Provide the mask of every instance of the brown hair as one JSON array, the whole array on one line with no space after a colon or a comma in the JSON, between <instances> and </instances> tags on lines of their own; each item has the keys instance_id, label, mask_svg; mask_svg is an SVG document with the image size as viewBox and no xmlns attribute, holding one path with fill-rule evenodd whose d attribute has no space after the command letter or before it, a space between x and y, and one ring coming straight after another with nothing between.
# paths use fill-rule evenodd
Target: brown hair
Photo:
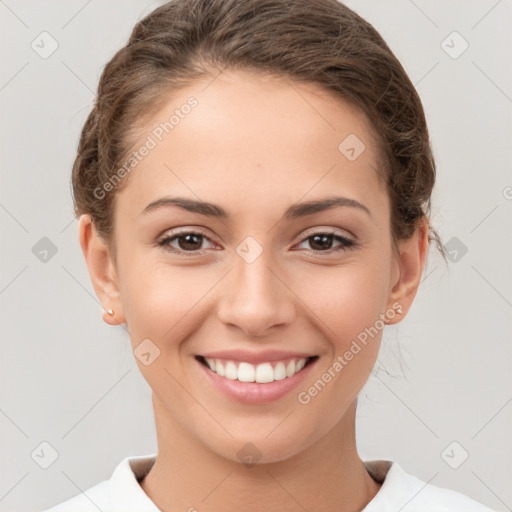
<instances>
[{"instance_id":1,"label":"brown hair","mask_svg":"<svg viewBox=\"0 0 512 512\"><path fill-rule=\"evenodd\" d=\"M113 192L97 194L104 184L113 177L127 155L142 120L157 111L169 92L186 86L201 77L212 76L226 68L252 71L320 85L356 106L366 115L378 137L383 158L382 170L391 202L391 229L393 240L409 238L420 220L429 224L429 242L434 241L444 257L443 247L438 234L430 225L430 199L435 180L435 164L421 100L404 69L380 35L371 25L349 8L334 0L174 0L160 6L135 25L128 42L106 65L100 80L95 104L84 125L72 173L72 182L76 216L89 212L100 237L112 246L115 195L126 183L126 177Z\"/></svg>"}]
</instances>

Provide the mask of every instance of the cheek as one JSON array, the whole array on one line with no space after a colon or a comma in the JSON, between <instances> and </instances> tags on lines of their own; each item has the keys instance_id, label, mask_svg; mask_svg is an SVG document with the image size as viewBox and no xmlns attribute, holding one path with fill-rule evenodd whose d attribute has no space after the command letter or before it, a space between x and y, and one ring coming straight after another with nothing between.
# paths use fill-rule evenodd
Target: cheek
<instances>
[{"instance_id":1,"label":"cheek","mask_svg":"<svg viewBox=\"0 0 512 512\"><path fill-rule=\"evenodd\" d=\"M378 356L384 323L379 318L383 304L379 294L375 289L376 284L366 293L362 293L361 286L367 282L359 277L354 272L349 279L333 279L325 284L321 293L317 292L308 304L316 315L308 315L315 323L311 329L318 336L320 332L329 350L314 375L297 390L296 401L307 419L303 429L309 429L312 437L317 436L319 427L325 433L334 425L338 424L369 378ZM321 418L320 425L315 418Z\"/></svg>"},{"instance_id":2,"label":"cheek","mask_svg":"<svg viewBox=\"0 0 512 512\"><path fill-rule=\"evenodd\" d=\"M300 298L304 308L303 314L314 321L336 350L343 350L347 342L356 337L364 329L373 325L384 310L387 302L389 277L384 265L378 264L367 259L359 261L355 259L349 264L337 267L321 267L313 268L307 273L301 273L304 277L294 280L293 289Z\"/></svg>"},{"instance_id":3,"label":"cheek","mask_svg":"<svg viewBox=\"0 0 512 512\"><path fill-rule=\"evenodd\" d=\"M319 272L311 272L306 280L297 281L295 289L305 304L302 314L306 315L310 323L310 331L317 339L320 334L327 349L326 356L313 381L309 382L302 390L307 394L302 402L310 400L322 409L326 407L335 416L342 414L343 410L356 396L369 377L378 355L382 333L385 325L380 315L385 312L387 293L387 282L385 268L367 261L338 268L324 268ZM334 409L329 403L338 405ZM317 381L319 374L321 382Z\"/></svg>"},{"instance_id":4,"label":"cheek","mask_svg":"<svg viewBox=\"0 0 512 512\"><path fill-rule=\"evenodd\" d=\"M122 300L133 343L140 339L147 338L164 341L168 343L175 339L179 340L179 334L188 322L188 318L201 299L212 287L216 281L208 279L208 275L203 272L199 272L191 266L173 266L167 263L138 260L134 259L126 265L122 281L123 285L121 291Z\"/></svg>"}]
</instances>

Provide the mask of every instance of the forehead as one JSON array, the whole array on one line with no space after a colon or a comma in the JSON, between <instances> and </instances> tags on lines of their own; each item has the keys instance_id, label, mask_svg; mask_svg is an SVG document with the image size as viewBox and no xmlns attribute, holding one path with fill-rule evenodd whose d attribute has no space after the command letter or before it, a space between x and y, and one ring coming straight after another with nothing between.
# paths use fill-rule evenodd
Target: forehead
<instances>
[{"instance_id":1,"label":"forehead","mask_svg":"<svg viewBox=\"0 0 512 512\"><path fill-rule=\"evenodd\" d=\"M139 128L139 137L131 151L139 151L144 146L151 146L130 173L128 186L121 191L117 200L119 208L129 208L133 215L140 213L148 203L166 194L192 197L226 205L226 210L251 213L298 202L302 197L309 199L337 191L365 203L387 202L377 172L380 165L376 142L367 119L358 109L317 85L293 82L282 78L259 75L254 73L229 71L214 77L206 77L188 87L172 92L162 108Z\"/></svg>"}]
</instances>

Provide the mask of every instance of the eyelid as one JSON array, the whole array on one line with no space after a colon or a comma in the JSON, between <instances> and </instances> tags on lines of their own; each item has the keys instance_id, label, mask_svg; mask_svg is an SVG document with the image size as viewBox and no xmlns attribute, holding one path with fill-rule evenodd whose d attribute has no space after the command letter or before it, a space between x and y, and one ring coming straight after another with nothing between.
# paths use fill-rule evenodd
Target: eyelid
<instances>
[{"instance_id":1,"label":"eyelid","mask_svg":"<svg viewBox=\"0 0 512 512\"><path fill-rule=\"evenodd\" d=\"M178 236L184 234L199 234L203 236L209 240L213 242L213 237L207 233L208 231L201 227L192 225L190 226L180 227L168 229L166 230L160 235L156 238L159 240L165 239L165 238Z\"/></svg>"},{"instance_id":2,"label":"eyelid","mask_svg":"<svg viewBox=\"0 0 512 512\"><path fill-rule=\"evenodd\" d=\"M354 236L349 230L339 228L323 226L317 226L308 229L302 232L298 236L298 240L302 241L306 238L318 234L325 234L341 236L341 237L349 239L354 242L354 243L358 241L356 236Z\"/></svg>"}]
</instances>

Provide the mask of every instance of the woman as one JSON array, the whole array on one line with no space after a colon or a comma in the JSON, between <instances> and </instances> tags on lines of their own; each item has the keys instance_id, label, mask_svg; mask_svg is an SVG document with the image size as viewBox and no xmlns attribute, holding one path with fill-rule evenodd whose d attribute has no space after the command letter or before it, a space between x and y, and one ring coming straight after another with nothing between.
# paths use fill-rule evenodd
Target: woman
<instances>
[{"instance_id":1,"label":"woman","mask_svg":"<svg viewBox=\"0 0 512 512\"><path fill-rule=\"evenodd\" d=\"M423 482L392 461L362 461L357 453L355 431L357 397L376 363L383 327L402 321L415 298L431 242L443 253L441 241L429 221L430 200L436 170L421 102L405 71L375 29L348 8L334 0L247 0L174 0L158 8L135 26L129 41L107 65L100 80L97 101L84 126L73 171L73 190L81 244L94 288L105 309L104 320L111 325L126 324L138 366L152 390L159 454L125 458L109 479L49 510L156 511L272 511L490 511L487 507L462 494Z\"/></svg>"}]
</instances>

